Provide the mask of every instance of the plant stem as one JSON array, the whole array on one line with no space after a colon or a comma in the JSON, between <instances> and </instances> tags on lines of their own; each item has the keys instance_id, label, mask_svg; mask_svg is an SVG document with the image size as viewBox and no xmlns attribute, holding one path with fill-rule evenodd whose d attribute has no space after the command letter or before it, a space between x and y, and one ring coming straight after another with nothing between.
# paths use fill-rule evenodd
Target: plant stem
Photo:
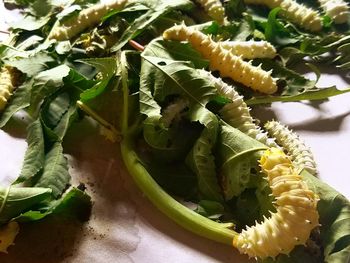
<instances>
[{"instance_id":1,"label":"plant stem","mask_svg":"<svg viewBox=\"0 0 350 263\"><path fill-rule=\"evenodd\" d=\"M79 99L77 102L77 106L83 111L91 117L101 125L112 132L115 135L116 141L120 142L121 140L122 134L112 125L104 119L97 113L81 101Z\"/></svg>"},{"instance_id":2,"label":"plant stem","mask_svg":"<svg viewBox=\"0 0 350 263\"><path fill-rule=\"evenodd\" d=\"M129 40L129 44L134 48L137 50L142 51L140 52L144 51L145 47L139 43L133 40Z\"/></svg>"},{"instance_id":3,"label":"plant stem","mask_svg":"<svg viewBox=\"0 0 350 263\"><path fill-rule=\"evenodd\" d=\"M232 224L222 223L215 222L196 213L178 202L164 191L151 176L142 164L133 148L133 138L128 134L121 143L121 149L122 157L127 168L136 183L142 191L159 210L184 228L206 238L232 246L233 239L239 233L227 228L232 226Z\"/></svg>"},{"instance_id":4,"label":"plant stem","mask_svg":"<svg viewBox=\"0 0 350 263\"><path fill-rule=\"evenodd\" d=\"M2 30L0 30L0 33L7 34L8 34L9 36L10 32Z\"/></svg>"},{"instance_id":5,"label":"plant stem","mask_svg":"<svg viewBox=\"0 0 350 263\"><path fill-rule=\"evenodd\" d=\"M120 60L121 76L122 85L123 99L123 105L122 124L122 133L125 137L128 131L128 125L129 113L128 115L129 108L129 104L128 102L129 98L128 79L128 74L127 61L125 53L125 51L124 51L120 53L120 57L119 62Z\"/></svg>"}]
</instances>

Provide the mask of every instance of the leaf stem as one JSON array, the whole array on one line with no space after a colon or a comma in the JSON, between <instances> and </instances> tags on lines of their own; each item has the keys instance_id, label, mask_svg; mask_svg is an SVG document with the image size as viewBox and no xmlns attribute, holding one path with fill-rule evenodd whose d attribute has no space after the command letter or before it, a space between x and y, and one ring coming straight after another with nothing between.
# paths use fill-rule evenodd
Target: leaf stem
<instances>
[{"instance_id":1,"label":"leaf stem","mask_svg":"<svg viewBox=\"0 0 350 263\"><path fill-rule=\"evenodd\" d=\"M193 232L203 237L232 246L233 239L238 233L233 230L227 228L234 224L220 223L211 220L200 215L188 208L178 202L164 191L151 176L142 164L133 148L133 138L129 135L125 137L121 144L121 149L122 157L127 168L136 183L142 191L158 209L181 226L188 230Z\"/></svg>"},{"instance_id":2,"label":"leaf stem","mask_svg":"<svg viewBox=\"0 0 350 263\"><path fill-rule=\"evenodd\" d=\"M123 105L122 124L122 134L125 136L128 131L129 107L128 101L129 99L128 78L127 60L126 58L125 51L124 51L120 53L120 60L121 79L122 83L123 101Z\"/></svg>"},{"instance_id":3,"label":"leaf stem","mask_svg":"<svg viewBox=\"0 0 350 263\"><path fill-rule=\"evenodd\" d=\"M121 140L122 135L120 131L119 131L111 124L104 119L97 113L81 101L79 99L77 102L77 106L83 111L91 117L101 125L112 132L115 135L116 141L120 142Z\"/></svg>"},{"instance_id":4,"label":"leaf stem","mask_svg":"<svg viewBox=\"0 0 350 263\"><path fill-rule=\"evenodd\" d=\"M0 30L0 34L1 33L5 34L10 35L10 32L2 30Z\"/></svg>"},{"instance_id":5,"label":"leaf stem","mask_svg":"<svg viewBox=\"0 0 350 263\"><path fill-rule=\"evenodd\" d=\"M129 42L130 46L131 46L137 50L142 51L140 52L144 51L145 47L139 43L133 40L129 40Z\"/></svg>"}]
</instances>

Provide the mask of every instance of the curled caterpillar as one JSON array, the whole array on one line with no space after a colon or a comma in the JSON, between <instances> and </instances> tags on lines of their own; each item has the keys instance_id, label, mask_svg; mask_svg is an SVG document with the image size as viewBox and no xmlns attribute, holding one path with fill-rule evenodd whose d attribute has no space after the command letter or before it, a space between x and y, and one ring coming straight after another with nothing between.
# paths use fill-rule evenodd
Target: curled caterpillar
<instances>
[{"instance_id":1,"label":"curled caterpillar","mask_svg":"<svg viewBox=\"0 0 350 263\"><path fill-rule=\"evenodd\" d=\"M68 40L85 30L87 28L95 25L99 23L102 17L110 11L114 9L122 9L126 4L128 0L115 0L110 3L99 3L92 6L81 11L77 16L73 17L62 23L62 24L58 22L53 28L49 34L48 39L55 39L59 41Z\"/></svg>"},{"instance_id":2,"label":"curled caterpillar","mask_svg":"<svg viewBox=\"0 0 350 263\"><path fill-rule=\"evenodd\" d=\"M319 225L318 220L319 216L317 210L318 197L315 193L308 189L307 185L297 173L288 157L284 154L282 150L275 148L271 148L262 155L260 162L263 172L267 174L267 179L272 190L272 194L276 199L275 203L277 212L271 214L270 218L264 217L264 221L242 231L239 235L234 238L233 245L242 253L248 254L251 257L258 257L263 259L269 257L273 258L280 254L289 254L295 246L305 244L308 239L313 228Z\"/></svg>"},{"instance_id":3,"label":"curled caterpillar","mask_svg":"<svg viewBox=\"0 0 350 263\"><path fill-rule=\"evenodd\" d=\"M348 21L350 12L348 4L345 1L341 0L319 0L319 2L321 6L325 12L334 22L334 23L339 24L345 23Z\"/></svg>"},{"instance_id":4,"label":"curled caterpillar","mask_svg":"<svg viewBox=\"0 0 350 263\"><path fill-rule=\"evenodd\" d=\"M195 0L208 14L209 16L218 22L218 23L223 24L227 21L227 18L225 16L225 10L220 0Z\"/></svg>"},{"instance_id":5,"label":"curled caterpillar","mask_svg":"<svg viewBox=\"0 0 350 263\"><path fill-rule=\"evenodd\" d=\"M289 20L303 28L310 31L315 32L322 30L322 19L318 13L314 10L296 2L295 0L245 0L245 4L258 4L265 5L272 9L278 7L282 8L280 14Z\"/></svg>"},{"instance_id":6,"label":"curled caterpillar","mask_svg":"<svg viewBox=\"0 0 350 263\"><path fill-rule=\"evenodd\" d=\"M272 71L267 72L262 70L260 66L256 67L247 62L243 61L240 57L234 55L220 44L212 40L211 37L207 36L199 31L189 28L183 24L174 26L166 30L163 34L163 38L171 40L187 41L198 51L199 51L204 58L209 60L209 64L210 70L219 70L221 77L229 77L236 81L241 83L244 85L262 93L271 94L277 91L276 79L271 76Z\"/></svg>"},{"instance_id":7,"label":"curled caterpillar","mask_svg":"<svg viewBox=\"0 0 350 263\"><path fill-rule=\"evenodd\" d=\"M15 88L14 83L13 77L12 75L12 71L11 67L10 67L4 66L6 67L2 67L0 73L0 112L4 109Z\"/></svg>"},{"instance_id":8,"label":"curled caterpillar","mask_svg":"<svg viewBox=\"0 0 350 263\"><path fill-rule=\"evenodd\" d=\"M272 137L276 138L277 143L283 147L291 158L293 162L297 169L304 169L308 171L311 175L317 175L317 171L316 164L314 160L313 156L310 150L301 140L298 135L291 131L287 127L276 121L269 121L264 126L265 128Z\"/></svg>"},{"instance_id":9,"label":"curled caterpillar","mask_svg":"<svg viewBox=\"0 0 350 263\"><path fill-rule=\"evenodd\" d=\"M267 133L263 132L259 126L255 124L254 120L250 114L250 110L247 105L244 101L242 96L231 86L226 83L220 78L214 77L211 73L204 70L200 70L200 74L214 83L216 89L219 94L231 100L231 102L226 104L220 111L220 115L223 120L230 125L238 129L249 136L270 147L278 147L274 140L268 137Z\"/></svg>"},{"instance_id":10,"label":"curled caterpillar","mask_svg":"<svg viewBox=\"0 0 350 263\"><path fill-rule=\"evenodd\" d=\"M221 42L222 47L231 51L234 55L239 56L243 59L267 58L274 58L276 55L276 50L273 45L266 41L255 41L249 40L251 41L227 41Z\"/></svg>"}]
</instances>

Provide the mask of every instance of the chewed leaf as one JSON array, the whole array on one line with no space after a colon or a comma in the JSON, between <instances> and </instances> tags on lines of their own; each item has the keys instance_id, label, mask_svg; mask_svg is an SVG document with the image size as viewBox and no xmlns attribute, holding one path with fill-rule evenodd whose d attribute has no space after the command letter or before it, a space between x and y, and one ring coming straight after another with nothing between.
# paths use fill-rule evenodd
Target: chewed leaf
<instances>
[{"instance_id":1,"label":"chewed leaf","mask_svg":"<svg viewBox=\"0 0 350 263\"><path fill-rule=\"evenodd\" d=\"M95 58L91 59L83 59L78 61L92 66L93 66L101 73L101 77L99 82L89 89L88 89L83 92L82 92L80 96L83 101L86 101L94 98L102 93L113 76L116 70L117 64L117 63L116 59L112 58Z\"/></svg>"},{"instance_id":2,"label":"chewed leaf","mask_svg":"<svg viewBox=\"0 0 350 263\"><path fill-rule=\"evenodd\" d=\"M66 188L70 180L70 176L68 170L68 165L67 160L63 154L63 149L61 143L57 141L53 146L51 150L47 153L43 170L43 172L35 186L38 187L43 187L52 189L52 193L55 198L61 195Z\"/></svg>"},{"instance_id":3,"label":"chewed leaf","mask_svg":"<svg viewBox=\"0 0 350 263\"><path fill-rule=\"evenodd\" d=\"M49 188L29 187L9 187L5 189L0 188L0 199L1 203L0 212L0 224L6 223L10 220L20 215L20 214L29 210L35 205L36 205L43 201L51 199L51 192L52 192Z\"/></svg>"},{"instance_id":4,"label":"chewed leaf","mask_svg":"<svg viewBox=\"0 0 350 263\"><path fill-rule=\"evenodd\" d=\"M288 96L268 96L254 97L246 101L247 105L265 104L275 102L277 101L288 102L307 100L323 100L328 98L334 96L350 92L350 88L343 90L338 90L336 87L332 86L334 87L324 88L314 88L301 93L296 95Z\"/></svg>"},{"instance_id":5,"label":"chewed leaf","mask_svg":"<svg viewBox=\"0 0 350 263\"><path fill-rule=\"evenodd\" d=\"M256 153L267 148L265 145L253 139L247 135L221 121L221 128L218 147L218 162L221 180L226 200L229 200L243 192L249 184L251 173L251 169L256 167L258 155Z\"/></svg>"},{"instance_id":6,"label":"chewed leaf","mask_svg":"<svg viewBox=\"0 0 350 263\"><path fill-rule=\"evenodd\" d=\"M321 227L320 226L322 244L324 248L324 254L325 262L330 263L340 263L347 262L350 257L350 203L345 197L329 186L318 179L311 175L305 170L301 174L311 189L319 195L320 199L318 207Z\"/></svg>"},{"instance_id":7,"label":"chewed leaf","mask_svg":"<svg viewBox=\"0 0 350 263\"><path fill-rule=\"evenodd\" d=\"M7 248L15 243L14 242L14 241L16 237L19 232L19 226L17 222L13 221L5 225L0 227L0 252L7 253Z\"/></svg>"},{"instance_id":8,"label":"chewed leaf","mask_svg":"<svg viewBox=\"0 0 350 263\"><path fill-rule=\"evenodd\" d=\"M199 121L205 125L205 126L201 134L195 143L192 149L188 155L187 154L186 162L194 173L197 175L198 181L198 188L200 193L200 197L203 199L222 202L223 198L216 173L215 161L213 153L213 149L216 142L219 126L218 120L216 116L212 113L204 108L202 108L195 113L194 113L192 118Z\"/></svg>"}]
</instances>

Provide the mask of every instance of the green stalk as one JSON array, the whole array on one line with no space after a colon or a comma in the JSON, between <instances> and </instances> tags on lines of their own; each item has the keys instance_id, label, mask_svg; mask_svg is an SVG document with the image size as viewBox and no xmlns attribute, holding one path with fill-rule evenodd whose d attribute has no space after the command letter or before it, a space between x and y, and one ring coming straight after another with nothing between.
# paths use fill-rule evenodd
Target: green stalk
<instances>
[{"instance_id":1,"label":"green stalk","mask_svg":"<svg viewBox=\"0 0 350 263\"><path fill-rule=\"evenodd\" d=\"M196 213L178 202L163 190L152 177L141 163L136 153L133 149L133 140L131 136L124 136L124 139L121 143L121 151L123 160L130 174L141 190L158 209L181 226L190 231L196 234L209 239L232 246L233 239L238 233L233 230L226 228L232 226L232 224L222 223L215 222Z\"/></svg>"}]
</instances>

